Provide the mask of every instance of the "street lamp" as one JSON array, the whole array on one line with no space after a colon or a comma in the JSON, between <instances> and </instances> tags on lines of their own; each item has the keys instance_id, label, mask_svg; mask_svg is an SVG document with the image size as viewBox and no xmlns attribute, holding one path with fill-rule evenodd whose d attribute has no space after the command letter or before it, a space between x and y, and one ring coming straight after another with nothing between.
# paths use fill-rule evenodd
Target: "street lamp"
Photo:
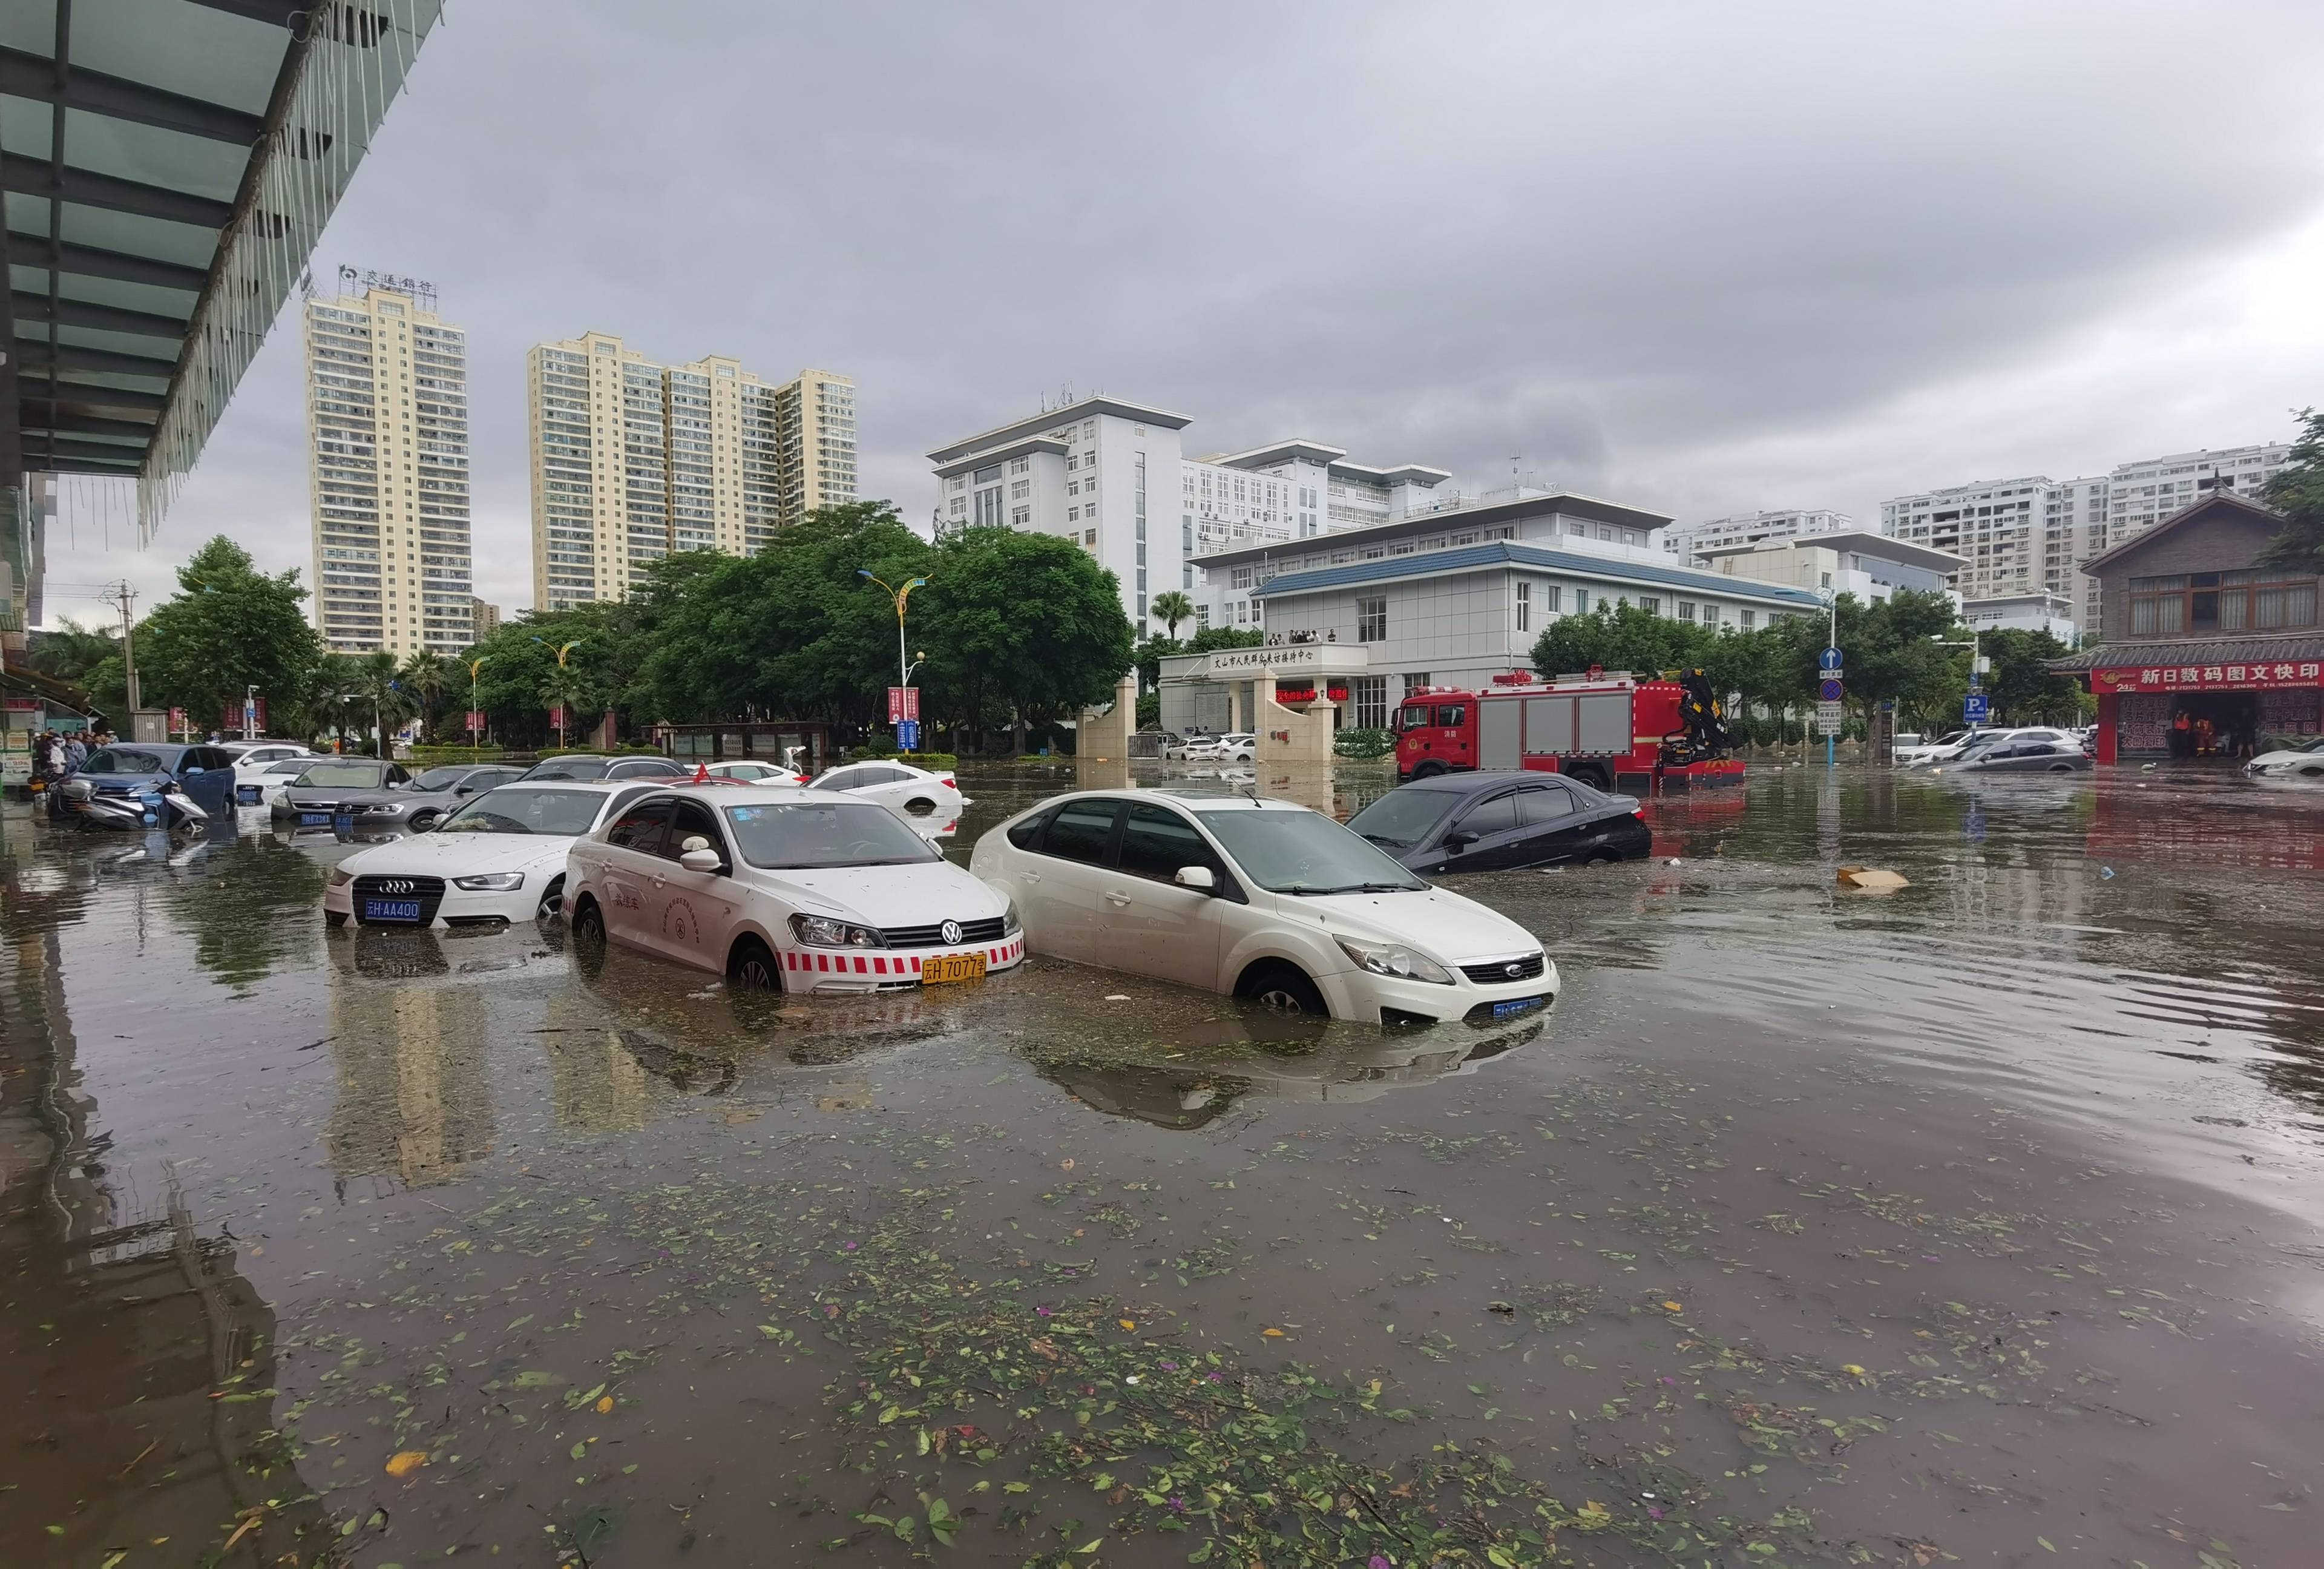
<instances>
[{"instance_id":1,"label":"street lamp","mask_svg":"<svg viewBox=\"0 0 2324 1569\"><path fill-rule=\"evenodd\" d=\"M558 707L558 745L561 752L566 746L566 716L567 694L560 682ZM568 652L585 640L576 640L553 648L560 671L567 669ZM553 647L544 639L534 635L530 641L546 647Z\"/></svg>"},{"instance_id":2,"label":"street lamp","mask_svg":"<svg viewBox=\"0 0 2324 1569\"><path fill-rule=\"evenodd\" d=\"M468 712L471 717L468 727L471 737L472 762L479 756L479 729L473 718L477 713L477 698L480 667L483 663L487 662L490 656L480 656L467 663L472 678L471 702Z\"/></svg>"},{"instance_id":3,"label":"street lamp","mask_svg":"<svg viewBox=\"0 0 2324 1569\"><path fill-rule=\"evenodd\" d=\"M909 687L911 671L917 668L917 664L908 664L906 655L905 623L907 602L912 590L927 583L929 579L925 577L916 577L908 580L899 587L893 587L867 569L858 569L858 576L868 579L890 593L894 602L898 622L899 686Z\"/></svg>"}]
</instances>

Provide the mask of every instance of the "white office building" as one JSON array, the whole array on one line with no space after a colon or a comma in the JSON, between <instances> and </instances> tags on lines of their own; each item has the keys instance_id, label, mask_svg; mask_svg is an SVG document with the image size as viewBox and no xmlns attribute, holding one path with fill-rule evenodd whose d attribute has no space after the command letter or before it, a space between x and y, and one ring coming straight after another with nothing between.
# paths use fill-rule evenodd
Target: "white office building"
<instances>
[{"instance_id":1,"label":"white office building","mask_svg":"<svg viewBox=\"0 0 2324 1569\"><path fill-rule=\"evenodd\" d=\"M1854 529L1851 515L1831 510L1794 510L1757 512L1691 523L1674 523L1661 532L1662 548L1687 562L1708 552L1756 546L1766 541L1842 532Z\"/></svg>"},{"instance_id":2,"label":"white office building","mask_svg":"<svg viewBox=\"0 0 2324 1569\"><path fill-rule=\"evenodd\" d=\"M1449 472L1414 465L1380 468L1350 462L1344 449L1297 439L1238 452L1185 456L1181 438L1191 417L1101 395L1082 400L929 451L937 484L936 530L996 524L1060 535L1087 550L1120 580L1124 610L1141 634L1154 628L1149 608L1154 596L1175 588L1196 601L1196 624L1210 624L1231 615L1222 597L1192 564L1197 556L1225 549L1269 546L1381 522L1432 505Z\"/></svg>"},{"instance_id":3,"label":"white office building","mask_svg":"<svg viewBox=\"0 0 2324 1569\"><path fill-rule=\"evenodd\" d=\"M1883 604L1899 590L1949 593L1948 579L1963 566L1960 556L1865 531L1846 531L1811 536L1769 539L1698 552L1694 564L1720 575L1803 588L1820 595L1851 595L1861 604Z\"/></svg>"},{"instance_id":4,"label":"white office building","mask_svg":"<svg viewBox=\"0 0 2324 1569\"><path fill-rule=\"evenodd\" d=\"M2080 627L2074 618L2074 603L2061 595L2041 592L1965 602L1961 608L1962 620L1977 631L2019 630L2048 632L2071 648L2079 641Z\"/></svg>"},{"instance_id":5,"label":"white office building","mask_svg":"<svg viewBox=\"0 0 2324 1569\"><path fill-rule=\"evenodd\" d=\"M2036 595L2062 596L2080 608L2080 625L2099 625L2098 586L2079 565L2135 537L2163 518L2218 489L2256 501L2264 484L2290 461L2289 445L2280 443L2184 453L2119 465L2107 474L2059 482L2041 475L1936 490L1896 498L1882 505L1881 531L1909 541L1959 553L1964 564L1952 584L1967 601L1986 601Z\"/></svg>"},{"instance_id":6,"label":"white office building","mask_svg":"<svg viewBox=\"0 0 2324 1569\"><path fill-rule=\"evenodd\" d=\"M1529 666L1535 640L1557 617L1591 613L1600 605L1626 605L1697 624L1748 631L1787 614L1821 614L1818 591L1678 565L1655 541L1668 517L1599 498L1544 490L1421 512L1323 537L1247 545L1204 557L1198 568L1224 584L1237 624L1259 627L1286 648L1354 646L1365 651L1364 670L1350 679L1349 725L1379 726L1406 693L1423 686L1472 686Z\"/></svg>"}]
</instances>

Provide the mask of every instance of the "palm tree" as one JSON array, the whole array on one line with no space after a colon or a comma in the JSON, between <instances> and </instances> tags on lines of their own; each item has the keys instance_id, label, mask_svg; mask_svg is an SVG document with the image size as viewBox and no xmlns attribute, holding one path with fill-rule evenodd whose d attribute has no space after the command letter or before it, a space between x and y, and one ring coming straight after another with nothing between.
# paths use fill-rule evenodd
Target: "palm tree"
<instances>
[{"instance_id":1,"label":"palm tree","mask_svg":"<svg viewBox=\"0 0 2324 1569\"><path fill-rule=\"evenodd\" d=\"M369 707L358 697L359 670L357 659L339 652L325 654L313 671L311 686L294 722L308 734L318 736L327 733L343 739L350 725L356 722L358 708L367 719Z\"/></svg>"},{"instance_id":2,"label":"palm tree","mask_svg":"<svg viewBox=\"0 0 2324 1569\"><path fill-rule=\"evenodd\" d=\"M580 698L588 687L589 679L580 669L567 666L551 664L545 671L540 689L543 700L553 709L566 710L567 725L559 727L558 744L561 748L566 743L566 734Z\"/></svg>"},{"instance_id":3,"label":"palm tree","mask_svg":"<svg viewBox=\"0 0 2324 1569\"><path fill-rule=\"evenodd\" d=\"M375 752L382 759L387 756L385 734L389 727L414 715L418 707L409 689L400 681L398 665L393 654L386 651L377 651L361 657L356 663L357 678L355 691L361 696L355 716L359 724L367 717L375 723Z\"/></svg>"},{"instance_id":4,"label":"palm tree","mask_svg":"<svg viewBox=\"0 0 2324 1569\"><path fill-rule=\"evenodd\" d=\"M1193 618L1194 607L1189 596L1180 590L1168 590L1155 595L1150 604L1150 614L1165 621L1167 636L1176 641L1176 626L1181 622Z\"/></svg>"},{"instance_id":5,"label":"palm tree","mask_svg":"<svg viewBox=\"0 0 2324 1569\"><path fill-rule=\"evenodd\" d=\"M445 656L432 650L424 649L409 656L402 668L401 679L404 687L419 696L427 740L433 744L438 739L437 702L443 691L450 685L455 667Z\"/></svg>"},{"instance_id":6,"label":"palm tree","mask_svg":"<svg viewBox=\"0 0 2324 1569\"><path fill-rule=\"evenodd\" d=\"M84 687L89 675L101 664L120 653L117 635L100 628L85 627L67 617L56 630L33 633L25 661L33 670Z\"/></svg>"}]
</instances>

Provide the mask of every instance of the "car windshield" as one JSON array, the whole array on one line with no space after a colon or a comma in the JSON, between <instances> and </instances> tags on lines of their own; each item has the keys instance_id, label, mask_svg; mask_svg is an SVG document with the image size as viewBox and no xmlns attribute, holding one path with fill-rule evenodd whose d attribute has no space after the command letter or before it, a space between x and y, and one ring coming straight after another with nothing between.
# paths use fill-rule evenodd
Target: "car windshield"
<instances>
[{"instance_id":1,"label":"car windshield","mask_svg":"<svg viewBox=\"0 0 2324 1569\"><path fill-rule=\"evenodd\" d=\"M1371 803L1349 821L1348 828L1375 843L1406 848L1422 843L1462 796L1462 791L1407 788L1392 790Z\"/></svg>"},{"instance_id":2,"label":"car windshield","mask_svg":"<svg viewBox=\"0 0 2324 1569\"><path fill-rule=\"evenodd\" d=\"M1250 881L1270 891L1303 895L1424 890L1427 885L1357 833L1309 809L1289 808L1200 811L1200 821L1222 844Z\"/></svg>"},{"instance_id":3,"label":"car windshield","mask_svg":"<svg viewBox=\"0 0 2324 1569\"><path fill-rule=\"evenodd\" d=\"M544 760L526 775L527 779L564 779L587 780L603 779L611 765L611 760L599 757L562 757Z\"/></svg>"},{"instance_id":4,"label":"car windshield","mask_svg":"<svg viewBox=\"0 0 2324 1569\"><path fill-rule=\"evenodd\" d=\"M734 806L724 808L743 859L755 867L783 870L920 863L942 859L940 853L885 808L856 801L817 801Z\"/></svg>"},{"instance_id":5,"label":"car windshield","mask_svg":"<svg viewBox=\"0 0 2324 1569\"><path fill-rule=\"evenodd\" d=\"M414 787L420 790L448 790L472 770L469 764L440 767L422 771L414 781Z\"/></svg>"},{"instance_id":6,"label":"car windshield","mask_svg":"<svg viewBox=\"0 0 2324 1569\"><path fill-rule=\"evenodd\" d=\"M305 758L292 758L272 763L265 771L271 774L300 774L312 765L312 760Z\"/></svg>"},{"instance_id":7,"label":"car windshield","mask_svg":"<svg viewBox=\"0 0 2324 1569\"><path fill-rule=\"evenodd\" d=\"M300 788L330 787L379 788L384 781L385 768L374 762L336 761L307 766L294 782Z\"/></svg>"},{"instance_id":8,"label":"car windshield","mask_svg":"<svg viewBox=\"0 0 2324 1569\"><path fill-rule=\"evenodd\" d=\"M446 819L435 831L438 834L474 833L521 834L579 836L589 832L607 798L604 793L573 790L502 788L486 792Z\"/></svg>"},{"instance_id":9,"label":"car windshield","mask_svg":"<svg viewBox=\"0 0 2324 1569\"><path fill-rule=\"evenodd\" d=\"M84 762L81 771L90 773L118 773L134 774L167 772L169 765L156 753L133 749L117 747L102 749L89 755Z\"/></svg>"}]
</instances>

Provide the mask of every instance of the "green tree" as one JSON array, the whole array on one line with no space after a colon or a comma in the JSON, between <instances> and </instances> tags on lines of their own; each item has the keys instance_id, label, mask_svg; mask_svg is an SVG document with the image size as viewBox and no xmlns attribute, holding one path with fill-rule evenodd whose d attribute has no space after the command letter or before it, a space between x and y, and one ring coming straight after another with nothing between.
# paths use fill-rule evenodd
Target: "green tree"
<instances>
[{"instance_id":1,"label":"green tree","mask_svg":"<svg viewBox=\"0 0 2324 1569\"><path fill-rule=\"evenodd\" d=\"M1262 630L1222 626L1200 629L1185 642L1182 651L1189 653L1209 652L1215 650L1262 646L1265 641Z\"/></svg>"},{"instance_id":2,"label":"green tree","mask_svg":"<svg viewBox=\"0 0 2324 1569\"><path fill-rule=\"evenodd\" d=\"M248 553L221 534L204 544L179 572L180 592L152 610L138 630L136 642L142 699L151 706L181 706L199 727L213 725L229 705L238 706L249 687L273 705L294 709L306 697L322 657L322 644L300 605L307 595L295 568L272 576L257 572Z\"/></svg>"},{"instance_id":3,"label":"green tree","mask_svg":"<svg viewBox=\"0 0 2324 1569\"><path fill-rule=\"evenodd\" d=\"M1692 623L1660 616L1631 605L1612 605L1603 601L1589 614L1563 615L1551 622L1537 638L1532 654L1534 667L1544 678L1584 671L1593 666L1646 673L1706 666L1720 635Z\"/></svg>"},{"instance_id":4,"label":"green tree","mask_svg":"<svg viewBox=\"0 0 2324 1569\"><path fill-rule=\"evenodd\" d=\"M2263 493L2264 503L2284 515L2284 524L2256 558L2261 564L2324 573L2324 411L2312 407L2296 412L2304 428L2290 450L2290 463L2269 481Z\"/></svg>"},{"instance_id":5,"label":"green tree","mask_svg":"<svg viewBox=\"0 0 2324 1569\"><path fill-rule=\"evenodd\" d=\"M353 669L355 680L351 717L356 728L375 728L373 749L377 756L388 756L387 734L418 713L419 706L412 692L402 684L397 660L392 652L377 651L354 658Z\"/></svg>"},{"instance_id":6,"label":"green tree","mask_svg":"<svg viewBox=\"0 0 2324 1569\"><path fill-rule=\"evenodd\" d=\"M1192 620L1194 614L1194 606L1190 597L1182 591L1174 589L1165 591L1153 596L1149 603L1149 614L1163 621L1166 627L1166 636L1175 642L1176 627L1181 622Z\"/></svg>"},{"instance_id":7,"label":"green tree","mask_svg":"<svg viewBox=\"0 0 2324 1569\"><path fill-rule=\"evenodd\" d=\"M89 689L89 677L108 659L118 659L120 649L118 634L101 628L85 627L67 617L57 629L31 633L26 661L36 671Z\"/></svg>"},{"instance_id":8,"label":"green tree","mask_svg":"<svg viewBox=\"0 0 2324 1569\"><path fill-rule=\"evenodd\" d=\"M418 700L426 739L432 743L438 740L438 714L440 697L454 682L457 669L442 653L424 649L406 658L401 675L402 684Z\"/></svg>"},{"instance_id":9,"label":"green tree","mask_svg":"<svg viewBox=\"0 0 2324 1569\"><path fill-rule=\"evenodd\" d=\"M1987 685L1997 717L2009 724L2069 724L2080 719L2082 696L2078 681L2052 673L2047 661L2064 658L2074 651L2050 632L2021 629L2003 629L1983 632L1978 642L1993 665Z\"/></svg>"},{"instance_id":10,"label":"green tree","mask_svg":"<svg viewBox=\"0 0 2324 1569\"><path fill-rule=\"evenodd\" d=\"M936 553L926 589L932 688L976 739L1005 707L1017 724L1019 748L1027 723L1044 723L1111 697L1114 684L1132 665L1134 640L1129 619L1120 610L1119 583L1083 550L1055 536L987 526L948 534Z\"/></svg>"},{"instance_id":11,"label":"green tree","mask_svg":"<svg viewBox=\"0 0 2324 1569\"><path fill-rule=\"evenodd\" d=\"M290 724L278 726L290 734L317 738L328 736L343 741L349 731L368 725L369 706L361 691L362 671L356 656L328 652L317 663L306 691L288 712Z\"/></svg>"}]
</instances>

